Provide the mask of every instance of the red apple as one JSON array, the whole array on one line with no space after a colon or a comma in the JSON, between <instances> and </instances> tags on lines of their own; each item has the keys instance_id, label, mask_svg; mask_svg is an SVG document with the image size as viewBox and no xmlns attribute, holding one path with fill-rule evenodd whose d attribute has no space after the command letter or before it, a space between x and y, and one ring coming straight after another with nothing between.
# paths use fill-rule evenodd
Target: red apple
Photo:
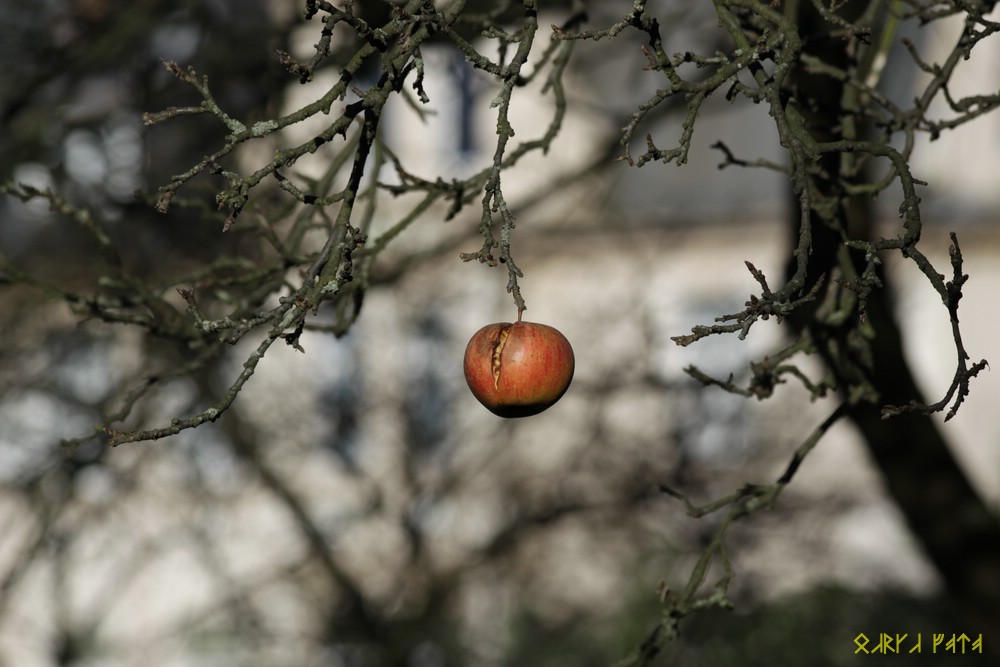
<instances>
[{"instance_id":1,"label":"red apple","mask_svg":"<svg viewBox=\"0 0 1000 667\"><path fill-rule=\"evenodd\" d=\"M530 416L540 413L558 401L568 388L573 376L575 363L573 351L568 340L555 328L542 324L519 321L515 323L496 323L487 325L475 333L468 344L464 358L465 377L473 394L485 407L498 416L509 418Z\"/></svg>"}]
</instances>

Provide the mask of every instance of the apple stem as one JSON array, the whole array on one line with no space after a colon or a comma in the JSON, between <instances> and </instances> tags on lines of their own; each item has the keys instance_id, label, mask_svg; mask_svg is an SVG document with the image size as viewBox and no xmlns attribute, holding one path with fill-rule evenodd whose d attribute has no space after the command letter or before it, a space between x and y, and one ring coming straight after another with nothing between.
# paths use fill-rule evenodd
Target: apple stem
<instances>
[{"instance_id":1,"label":"apple stem","mask_svg":"<svg viewBox=\"0 0 1000 667\"><path fill-rule=\"evenodd\" d=\"M522 320L522 315L525 309L524 307L518 307L517 321L519 324Z\"/></svg>"}]
</instances>

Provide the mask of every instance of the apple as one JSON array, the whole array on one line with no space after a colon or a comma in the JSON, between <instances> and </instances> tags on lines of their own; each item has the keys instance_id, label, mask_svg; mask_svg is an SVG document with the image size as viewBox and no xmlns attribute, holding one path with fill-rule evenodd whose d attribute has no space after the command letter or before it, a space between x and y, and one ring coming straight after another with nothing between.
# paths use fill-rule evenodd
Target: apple
<instances>
[{"instance_id":1,"label":"apple","mask_svg":"<svg viewBox=\"0 0 1000 667\"><path fill-rule=\"evenodd\" d=\"M470 389L479 402L496 415L507 418L525 417L540 413L558 401L566 391L573 377L575 362L572 347L564 335L556 329L547 325L520 321L513 323L494 323L483 327L473 335L467 346L464 358L464 373Z\"/></svg>"}]
</instances>

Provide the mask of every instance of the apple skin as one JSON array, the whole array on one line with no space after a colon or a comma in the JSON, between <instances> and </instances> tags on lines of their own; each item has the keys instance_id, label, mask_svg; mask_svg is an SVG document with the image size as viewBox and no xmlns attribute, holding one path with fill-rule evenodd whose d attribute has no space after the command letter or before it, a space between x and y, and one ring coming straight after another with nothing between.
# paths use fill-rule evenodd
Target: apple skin
<instances>
[{"instance_id":1,"label":"apple skin","mask_svg":"<svg viewBox=\"0 0 1000 667\"><path fill-rule=\"evenodd\" d=\"M540 413L558 401L566 391L573 377L575 360L571 345L564 335L555 328L542 324L519 321L515 323L494 323L483 327L473 335L467 346L464 358L464 373L470 389L479 402L496 415L506 418L526 417Z\"/></svg>"}]
</instances>

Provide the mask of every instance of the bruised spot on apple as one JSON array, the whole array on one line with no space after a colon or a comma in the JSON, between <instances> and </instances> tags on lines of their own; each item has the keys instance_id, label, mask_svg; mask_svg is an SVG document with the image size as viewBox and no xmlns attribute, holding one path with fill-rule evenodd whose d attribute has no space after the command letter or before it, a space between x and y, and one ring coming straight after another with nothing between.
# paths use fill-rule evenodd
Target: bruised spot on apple
<instances>
[{"instance_id":1,"label":"bruised spot on apple","mask_svg":"<svg viewBox=\"0 0 1000 667\"><path fill-rule=\"evenodd\" d=\"M525 417L540 413L558 401L568 388L573 376L575 364L573 350L565 336L555 328L537 323L519 321L515 323L496 323L485 326L475 333L467 346L464 359L465 377L472 392L479 402L496 415L507 418Z\"/></svg>"}]
</instances>

